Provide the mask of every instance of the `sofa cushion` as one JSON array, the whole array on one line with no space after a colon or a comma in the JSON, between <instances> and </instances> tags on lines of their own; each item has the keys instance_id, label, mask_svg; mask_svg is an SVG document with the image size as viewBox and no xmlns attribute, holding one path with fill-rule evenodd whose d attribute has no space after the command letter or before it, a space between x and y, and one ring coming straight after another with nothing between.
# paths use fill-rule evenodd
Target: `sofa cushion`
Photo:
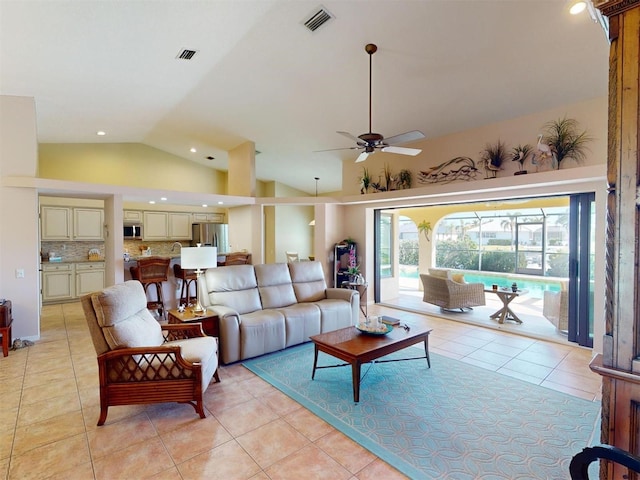
<instances>
[{"instance_id":1,"label":"sofa cushion","mask_svg":"<svg viewBox=\"0 0 640 480\"><path fill-rule=\"evenodd\" d=\"M253 265L236 265L210 269L205 272L205 282L210 304L214 305L218 304L227 306L242 314L250 313L262 309L262 308Z\"/></svg>"},{"instance_id":2,"label":"sofa cushion","mask_svg":"<svg viewBox=\"0 0 640 480\"><path fill-rule=\"evenodd\" d=\"M146 346L155 346L162 345L164 340L160 325L147 309L147 298L141 283L134 280L108 287L102 291L91 294L91 300L98 324L102 329L106 341L111 349Z\"/></svg>"},{"instance_id":3,"label":"sofa cushion","mask_svg":"<svg viewBox=\"0 0 640 480\"><path fill-rule=\"evenodd\" d=\"M255 274L262 304L262 308L267 309L286 307L296 303L296 298L287 264L280 263L278 264L263 264L255 265Z\"/></svg>"},{"instance_id":4,"label":"sofa cushion","mask_svg":"<svg viewBox=\"0 0 640 480\"><path fill-rule=\"evenodd\" d=\"M321 263L316 261L307 261L303 262L293 262L287 264L289 269L297 302L312 302L324 299L326 298L326 284L324 274Z\"/></svg>"},{"instance_id":5,"label":"sofa cushion","mask_svg":"<svg viewBox=\"0 0 640 480\"><path fill-rule=\"evenodd\" d=\"M429 268L428 273L432 276L439 278L451 279L450 272L449 270L445 269L433 268Z\"/></svg>"},{"instance_id":6,"label":"sofa cushion","mask_svg":"<svg viewBox=\"0 0 640 480\"><path fill-rule=\"evenodd\" d=\"M286 344L286 336L284 315L276 310L270 310L268 309L242 315L240 323L240 358L245 359L284 349Z\"/></svg>"},{"instance_id":7,"label":"sofa cushion","mask_svg":"<svg viewBox=\"0 0 640 480\"><path fill-rule=\"evenodd\" d=\"M316 304L310 303L301 303L278 309L285 317L286 343L286 347L295 345L309 341L310 336L321 333L321 313L320 309Z\"/></svg>"}]
</instances>

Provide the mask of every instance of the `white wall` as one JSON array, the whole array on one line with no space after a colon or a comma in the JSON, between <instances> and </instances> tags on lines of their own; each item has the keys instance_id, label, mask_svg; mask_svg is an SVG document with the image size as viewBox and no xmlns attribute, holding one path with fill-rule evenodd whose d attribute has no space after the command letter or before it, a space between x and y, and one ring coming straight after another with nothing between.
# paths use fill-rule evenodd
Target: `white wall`
<instances>
[{"instance_id":1,"label":"white wall","mask_svg":"<svg viewBox=\"0 0 640 480\"><path fill-rule=\"evenodd\" d=\"M0 297L12 300L13 322L12 338L38 339L40 334L39 325L39 293L40 283L39 260L38 203L36 190L32 188L15 188L0 186L0 217L2 221L0 228ZM19 176L34 177L37 170L37 146L35 105L32 98L22 97L0 96L0 178L8 176ZM16 270L24 271L24 278L16 278Z\"/></svg>"}]
</instances>

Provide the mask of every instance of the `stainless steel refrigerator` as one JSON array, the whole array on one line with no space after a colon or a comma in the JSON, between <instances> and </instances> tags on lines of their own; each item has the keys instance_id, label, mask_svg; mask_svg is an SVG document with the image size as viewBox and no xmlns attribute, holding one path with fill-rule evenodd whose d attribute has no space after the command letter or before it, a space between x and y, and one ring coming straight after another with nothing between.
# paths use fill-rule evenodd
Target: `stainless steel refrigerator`
<instances>
[{"instance_id":1,"label":"stainless steel refrigerator","mask_svg":"<svg viewBox=\"0 0 640 480\"><path fill-rule=\"evenodd\" d=\"M210 223L194 223L192 226L192 244L200 243L204 246L216 246L218 254L225 254L231 252L228 236L228 224Z\"/></svg>"}]
</instances>

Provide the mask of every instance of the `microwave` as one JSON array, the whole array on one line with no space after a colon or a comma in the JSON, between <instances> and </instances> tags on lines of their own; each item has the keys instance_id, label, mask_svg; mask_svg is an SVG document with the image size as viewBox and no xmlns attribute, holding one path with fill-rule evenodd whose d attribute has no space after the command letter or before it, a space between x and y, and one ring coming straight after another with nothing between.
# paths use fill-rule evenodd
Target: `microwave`
<instances>
[{"instance_id":1,"label":"microwave","mask_svg":"<svg viewBox=\"0 0 640 480\"><path fill-rule=\"evenodd\" d=\"M124 228L123 233L124 238L128 238L141 239L142 237L142 227L139 225L126 225L122 228Z\"/></svg>"}]
</instances>

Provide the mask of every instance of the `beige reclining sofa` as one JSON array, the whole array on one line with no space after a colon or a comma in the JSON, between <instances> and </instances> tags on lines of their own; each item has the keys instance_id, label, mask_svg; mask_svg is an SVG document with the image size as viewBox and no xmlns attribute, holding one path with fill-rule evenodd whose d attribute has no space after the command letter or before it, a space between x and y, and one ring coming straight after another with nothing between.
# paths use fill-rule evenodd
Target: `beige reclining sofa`
<instances>
[{"instance_id":1,"label":"beige reclining sofa","mask_svg":"<svg viewBox=\"0 0 640 480\"><path fill-rule=\"evenodd\" d=\"M226 266L207 270L200 283L200 300L203 307L219 316L221 361L226 364L276 351L308 341L310 336L357 324L359 316L359 295L357 291L339 288L327 288L321 263L313 261L286 263Z\"/></svg>"}]
</instances>

